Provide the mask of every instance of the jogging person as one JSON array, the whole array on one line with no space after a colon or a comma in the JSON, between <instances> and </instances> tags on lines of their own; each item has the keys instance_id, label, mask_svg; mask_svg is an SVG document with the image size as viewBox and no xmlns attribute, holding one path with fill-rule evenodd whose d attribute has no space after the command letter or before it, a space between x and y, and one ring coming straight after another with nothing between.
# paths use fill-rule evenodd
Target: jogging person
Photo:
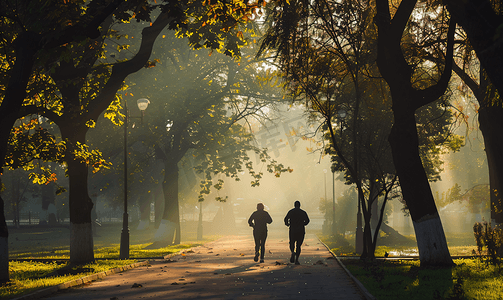
<instances>
[{"instance_id":1,"label":"jogging person","mask_svg":"<svg viewBox=\"0 0 503 300\"><path fill-rule=\"evenodd\" d=\"M290 262L293 263L295 262L296 265L300 264L298 260L301 252L301 246L304 240L305 234L305 227L310 221L308 216L306 212L300 208L301 205L299 201L295 201L294 208L289 211L284 219L285 225L289 227L289 243L291 254Z\"/></svg>"},{"instance_id":2,"label":"jogging person","mask_svg":"<svg viewBox=\"0 0 503 300\"><path fill-rule=\"evenodd\" d=\"M268 212L264 210L264 205L261 203L257 203L257 211L253 212L248 221L249 226L253 228L253 234L255 242L255 252L254 261L257 262L260 254L260 263L264 262L265 247L265 243L267 236L267 224L272 223L272 219Z\"/></svg>"}]
</instances>

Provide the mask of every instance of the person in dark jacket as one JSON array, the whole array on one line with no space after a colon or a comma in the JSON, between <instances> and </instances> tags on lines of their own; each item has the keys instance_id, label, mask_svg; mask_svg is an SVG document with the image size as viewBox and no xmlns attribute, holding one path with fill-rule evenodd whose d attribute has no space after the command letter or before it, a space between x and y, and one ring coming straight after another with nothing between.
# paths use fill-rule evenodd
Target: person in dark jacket
<instances>
[{"instance_id":1,"label":"person in dark jacket","mask_svg":"<svg viewBox=\"0 0 503 300\"><path fill-rule=\"evenodd\" d=\"M260 254L260 262L263 263L264 261L265 247L265 243L267 236L267 224L272 223L272 219L268 212L264 210L264 205L261 203L257 203L257 211L253 212L248 221L249 226L253 228L253 234L255 242L255 252L254 261L257 262Z\"/></svg>"},{"instance_id":2,"label":"person in dark jacket","mask_svg":"<svg viewBox=\"0 0 503 300\"><path fill-rule=\"evenodd\" d=\"M290 262L293 263L295 262L296 265L300 264L298 260L301 252L301 246L304 240L305 234L305 226L310 222L309 218L307 214L304 210L300 209L300 202L295 200L294 208L289 211L284 219L285 225L289 227L289 243L291 254Z\"/></svg>"}]
</instances>

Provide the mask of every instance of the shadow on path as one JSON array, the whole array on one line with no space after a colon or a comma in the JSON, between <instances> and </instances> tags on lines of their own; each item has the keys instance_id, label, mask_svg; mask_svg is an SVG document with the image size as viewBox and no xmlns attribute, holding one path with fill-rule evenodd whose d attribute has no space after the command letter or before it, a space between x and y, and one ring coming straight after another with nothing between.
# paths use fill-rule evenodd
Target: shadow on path
<instances>
[{"instance_id":1,"label":"shadow on path","mask_svg":"<svg viewBox=\"0 0 503 300\"><path fill-rule=\"evenodd\" d=\"M254 245L251 235L228 236L169 258L172 262L162 259L151 261L149 265L130 270L75 288L64 290L44 299L64 299L75 300L94 299L101 300L118 299L122 300L150 298L159 299L343 299L347 300L358 299L365 299L355 284L315 235L307 234L300 258L300 266L289 263L290 255L287 238L277 233L270 234L266 243L265 263L253 263Z\"/></svg>"}]
</instances>

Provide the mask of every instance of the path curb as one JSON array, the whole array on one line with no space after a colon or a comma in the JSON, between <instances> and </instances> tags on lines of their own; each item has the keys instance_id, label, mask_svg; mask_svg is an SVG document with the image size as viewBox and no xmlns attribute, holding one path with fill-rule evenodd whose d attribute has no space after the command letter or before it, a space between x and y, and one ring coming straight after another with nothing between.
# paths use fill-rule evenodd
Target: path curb
<instances>
[{"instance_id":1,"label":"path curb","mask_svg":"<svg viewBox=\"0 0 503 300\"><path fill-rule=\"evenodd\" d=\"M337 261L342 268L344 269L347 274L354 282L367 300L376 300L376 299L364 286L355 276L351 274L351 273L337 256L334 252L332 252L330 248L317 236L317 237L321 244L323 244L326 248L332 255Z\"/></svg>"}]
</instances>

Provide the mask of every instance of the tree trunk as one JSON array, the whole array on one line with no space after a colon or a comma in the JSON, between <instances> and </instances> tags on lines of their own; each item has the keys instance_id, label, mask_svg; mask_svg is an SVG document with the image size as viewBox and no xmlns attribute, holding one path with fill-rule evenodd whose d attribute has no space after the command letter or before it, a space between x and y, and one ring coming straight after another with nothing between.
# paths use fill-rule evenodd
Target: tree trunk
<instances>
[{"instance_id":1,"label":"tree trunk","mask_svg":"<svg viewBox=\"0 0 503 300\"><path fill-rule=\"evenodd\" d=\"M88 168L85 163L75 159L72 151L77 142L84 144L86 142L85 137L87 130L80 132L76 129L78 125L75 128L66 123L66 126L60 126L62 138L67 141L67 151L66 161L68 165L69 191L70 232L70 262L73 264L82 264L94 261L93 242L93 237L91 219L91 212L93 207L93 203L88 193Z\"/></svg>"},{"instance_id":2,"label":"tree trunk","mask_svg":"<svg viewBox=\"0 0 503 300\"><path fill-rule=\"evenodd\" d=\"M479 119L480 129L483 135L489 171L491 210L491 220L494 226L499 224L503 224L503 157L501 154L503 149L503 141L502 137L503 133L503 108L494 106L488 107L481 106L479 113Z\"/></svg>"},{"instance_id":3,"label":"tree trunk","mask_svg":"<svg viewBox=\"0 0 503 300\"><path fill-rule=\"evenodd\" d=\"M418 138L414 113L394 106L393 108L395 119L389 138L392 151L393 159L402 190L403 197L408 207L414 226L421 265L452 265L453 263L450 255L442 225L425 171L420 158L418 144Z\"/></svg>"},{"instance_id":4,"label":"tree trunk","mask_svg":"<svg viewBox=\"0 0 503 300\"><path fill-rule=\"evenodd\" d=\"M11 130L15 122L18 118L20 109L26 95L26 88L32 69L34 62L34 55L39 50L38 46L39 36L32 32L26 32L19 35L15 40L16 50L16 61L10 73L10 79L2 102L0 106L0 173L3 173L2 166L4 165L7 146ZM9 281L8 258L8 229L5 221L4 200L0 197L0 258L0 283Z\"/></svg>"},{"instance_id":5,"label":"tree trunk","mask_svg":"<svg viewBox=\"0 0 503 300\"><path fill-rule=\"evenodd\" d=\"M160 224L155 236L154 241L161 244L180 244L180 219L179 214L178 191L178 168L176 163L172 163L165 159L166 169L163 184L162 183L165 202L163 216Z\"/></svg>"},{"instance_id":6,"label":"tree trunk","mask_svg":"<svg viewBox=\"0 0 503 300\"><path fill-rule=\"evenodd\" d=\"M401 45L403 35L417 2L413 0L402 1L396 13L391 18L390 3L386 0L376 0L377 13L375 19L378 29L378 51L377 62L380 73L387 82L390 88L393 105L394 122L388 139L392 150L393 160L400 184L403 196L411 215L414 226L421 264L426 265L453 265L452 259L450 256L442 226L427 177L419 153L419 144L415 118L415 110L434 101L444 94L449 82L452 70L455 23L450 21L449 26L444 69L437 83L424 89L415 89L412 84L413 68L408 62L404 55Z\"/></svg>"}]
</instances>

